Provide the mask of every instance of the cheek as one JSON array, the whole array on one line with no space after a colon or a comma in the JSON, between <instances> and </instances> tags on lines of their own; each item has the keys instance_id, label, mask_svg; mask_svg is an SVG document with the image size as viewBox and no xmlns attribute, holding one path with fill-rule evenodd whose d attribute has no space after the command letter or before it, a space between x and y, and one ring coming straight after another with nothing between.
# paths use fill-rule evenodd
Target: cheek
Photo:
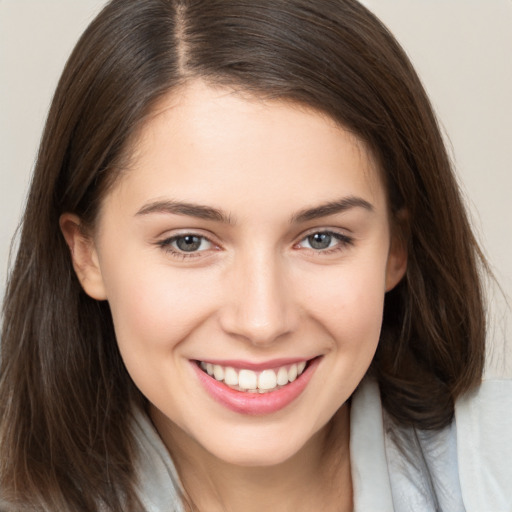
<instances>
[{"instance_id":1,"label":"cheek","mask_svg":"<svg viewBox=\"0 0 512 512\"><path fill-rule=\"evenodd\" d=\"M328 329L331 338L335 341L338 350L351 353L361 352L362 358L366 354L373 354L378 342L382 323L385 289L385 258L379 258L378 263L361 261L344 267L334 268L324 276L324 286L320 289L317 282L316 293L310 293L308 298L311 314ZM306 285L311 290L315 290L313 281Z\"/></svg>"},{"instance_id":2,"label":"cheek","mask_svg":"<svg viewBox=\"0 0 512 512\"><path fill-rule=\"evenodd\" d=\"M208 318L215 306L217 300L215 292L216 288L209 278L198 273L175 272L170 266L133 265L129 271L120 267L110 269L110 278L107 288L108 297L119 347L127 364L129 359L137 359L139 365L145 361L151 362L151 356L169 358L169 350L179 345L188 335Z\"/></svg>"},{"instance_id":3,"label":"cheek","mask_svg":"<svg viewBox=\"0 0 512 512\"><path fill-rule=\"evenodd\" d=\"M195 279L161 265L155 272L147 265L139 268L132 267L132 271L128 273L119 268L112 269L108 288L109 300L118 346L125 366L135 384L151 402L162 404L169 410L174 410L183 398L178 394L168 394L169 379L176 383L186 381L187 375L184 371L183 361L187 358L189 345L185 342L193 331L201 327L211 315L216 306L215 286L211 283L205 283L203 277L196 275Z\"/></svg>"}]
</instances>

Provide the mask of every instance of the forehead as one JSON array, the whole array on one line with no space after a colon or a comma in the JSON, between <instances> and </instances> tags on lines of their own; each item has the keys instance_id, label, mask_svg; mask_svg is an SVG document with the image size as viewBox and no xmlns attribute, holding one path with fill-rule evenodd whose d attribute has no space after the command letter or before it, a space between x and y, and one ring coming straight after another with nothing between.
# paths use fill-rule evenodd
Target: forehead
<instances>
[{"instance_id":1,"label":"forehead","mask_svg":"<svg viewBox=\"0 0 512 512\"><path fill-rule=\"evenodd\" d=\"M120 181L120 187L142 202L145 195L166 195L186 200L200 200L205 203L232 201L234 192L254 200L254 190L280 200L271 190L279 190L281 199L302 202L310 194L312 202L329 201L332 197L361 191L374 197L373 202L385 195L380 174L371 153L363 142L328 116L315 110L286 101L266 100L232 89L211 87L201 82L196 82L166 95L151 112L131 145L130 164Z\"/></svg>"}]
</instances>

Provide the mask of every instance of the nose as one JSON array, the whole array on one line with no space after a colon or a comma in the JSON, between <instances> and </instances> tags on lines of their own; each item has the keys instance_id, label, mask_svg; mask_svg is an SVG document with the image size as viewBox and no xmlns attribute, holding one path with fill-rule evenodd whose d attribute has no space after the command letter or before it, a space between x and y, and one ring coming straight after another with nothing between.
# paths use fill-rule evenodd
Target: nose
<instances>
[{"instance_id":1,"label":"nose","mask_svg":"<svg viewBox=\"0 0 512 512\"><path fill-rule=\"evenodd\" d=\"M276 258L253 255L238 262L223 286L225 290L225 307L221 310L220 318L221 326L225 332L244 339L257 346L263 346L268 345L296 330L299 318L299 312L287 282L286 269L276 261Z\"/></svg>"}]
</instances>

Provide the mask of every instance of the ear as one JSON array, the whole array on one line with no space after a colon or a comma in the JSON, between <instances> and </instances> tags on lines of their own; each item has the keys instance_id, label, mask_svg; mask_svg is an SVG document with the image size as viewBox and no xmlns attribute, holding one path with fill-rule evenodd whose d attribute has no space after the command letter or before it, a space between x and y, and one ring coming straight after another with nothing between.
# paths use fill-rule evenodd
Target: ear
<instances>
[{"instance_id":1,"label":"ear","mask_svg":"<svg viewBox=\"0 0 512 512\"><path fill-rule=\"evenodd\" d=\"M405 274L407 267L407 259L408 255L407 250L407 245L404 234L405 229L405 225L407 221L405 213L401 213L399 216L400 226L393 226L391 240L386 269L386 292L392 290L401 280Z\"/></svg>"},{"instance_id":2,"label":"ear","mask_svg":"<svg viewBox=\"0 0 512 512\"><path fill-rule=\"evenodd\" d=\"M96 247L92 237L87 234L84 230L80 219L77 215L66 213L61 215L59 222L62 233L70 250L72 262L75 272L85 292L91 297L97 300L105 300L107 298L102 276Z\"/></svg>"}]
</instances>

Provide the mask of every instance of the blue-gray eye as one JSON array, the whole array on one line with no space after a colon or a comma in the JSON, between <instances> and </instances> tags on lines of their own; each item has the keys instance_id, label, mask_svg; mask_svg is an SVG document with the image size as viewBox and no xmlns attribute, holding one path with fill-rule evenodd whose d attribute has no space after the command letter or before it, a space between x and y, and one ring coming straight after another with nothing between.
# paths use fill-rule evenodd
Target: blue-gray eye
<instances>
[{"instance_id":1,"label":"blue-gray eye","mask_svg":"<svg viewBox=\"0 0 512 512\"><path fill-rule=\"evenodd\" d=\"M299 244L300 247L317 251L325 251L328 249L342 248L352 244L353 242L351 238L343 234L329 231L319 231L305 237Z\"/></svg>"},{"instance_id":2,"label":"blue-gray eye","mask_svg":"<svg viewBox=\"0 0 512 512\"><path fill-rule=\"evenodd\" d=\"M332 241L336 242L338 240L332 238L334 238L331 233L322 232L316 233L307 237L307 240L312 249L322 250L331 247Z\"/></svg>"},{"instance_id":3,"label":"blue-gray eye","mask_svg":"<svg viewBox=\"0 0 512 512\"><path fill-rule=\"evenodd\" d=\"M200 249L205 249L204 245L206 244L208 247L208 241L203 237L195 235L186 235L182 236L175 237L172 244L179 250L185 252L194 252Z\"/></svg>"}]
</instances>

